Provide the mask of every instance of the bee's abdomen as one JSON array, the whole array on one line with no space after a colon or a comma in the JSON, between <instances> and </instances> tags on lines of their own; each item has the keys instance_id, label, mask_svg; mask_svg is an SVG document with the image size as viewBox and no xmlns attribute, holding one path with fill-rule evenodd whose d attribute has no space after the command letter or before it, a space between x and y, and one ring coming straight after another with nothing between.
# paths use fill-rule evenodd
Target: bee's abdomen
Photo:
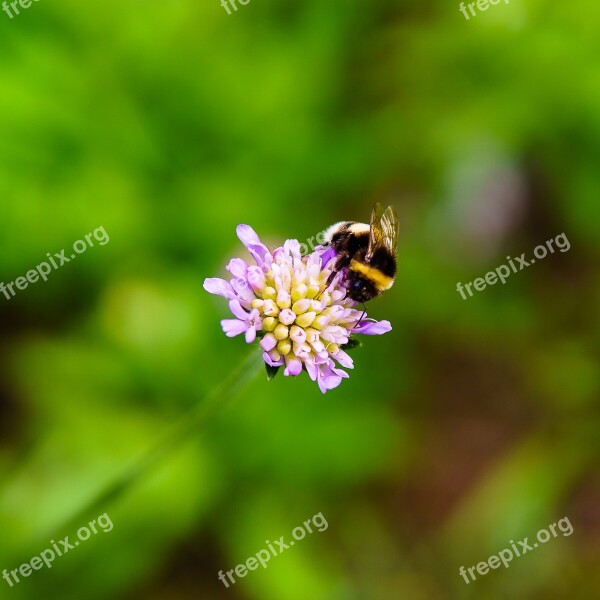
<instances>
[{"instance_id":1,"label":"bee's abdomen","mask_svg":"<svg viewBox=\"0 0 600 600\"><path fill-rule=\"evenodd\" d=\"M367 280L380 293L392 287L394 280L394 276L389 276L384 273L378 268L369 264L357 261L358 260L352 260L349 266L350 270Z\"/></svg>"},{"instance_id":2,"label":"bee's abdomen","mask_svg":"<svg viewBox=\"0 0 600 600\"><path fill-rule=\"evenodd\" d=\"M397 264L395 257L390 254L386 249L380 248L374 253L369 262L370 265L380 271L385 275L392 278L396 276Z\"/></svg>"}]
</instances>

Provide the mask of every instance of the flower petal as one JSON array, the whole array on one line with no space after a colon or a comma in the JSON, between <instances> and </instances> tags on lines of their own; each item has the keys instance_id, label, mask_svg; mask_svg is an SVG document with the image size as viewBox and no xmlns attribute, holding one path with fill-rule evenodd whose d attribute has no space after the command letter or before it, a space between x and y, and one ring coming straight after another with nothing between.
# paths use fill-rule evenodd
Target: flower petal
<instances>
[{"instance_id":1,"label":"flower petal","mask_svg":"<svg viewBox=\"0 0 600 600\"><path fill-rule=\"evenodd\" d=\"M338 361L340 365L346 368L354 368L353 359L344 351L340 349L333 357Z\"/></svg>"},{"instance_id":2,"label":"flower petal","mask_svg":"<svg viewBox=\"0 0 600 600\"><path fill-rule=\"evenodd\" d=\"M248 328L248 324L244 322L237 319L227 319L221 321L221 325L223 330L227 337L234 337L240 334L245 332Z\"/></svg>"},{"instance_id":3,"label":"flower petal","mask_svg":"<svg viewBox=\"0 0 600 600\"><path fill-rule=\"evenodd\" d=\"M288 240L284 243L284 249L293 259L300 260L301 258L301 254L300 243L296 240L292 239Z\"/></svg>"},{"instance_id":4,"label":"flower petal","mask_svg":"<svg viewBox=\"0 0 600 600\"><path fill-rule=\"evenodd\" d=\"M277 344L277 340L273 334L269 333L269 334L265 335L261 341L260 346L267 352L273 349Z\"/></svg>"},{"instance_id":5,"label":"flower petal","mask_svg":"<svg viewBox=\"0 0 600 600\"><path fill-rule=\"evenodd\" d=\"M338 255L336 253L332 246L326 246L322 251L318 251L321 260L321 264L323 268L334 258Z\"/></svg>"},{"instance_id":6,"label":"flower petal","mask_svg":"<svg viewBox=\"0 0 600 600\"><path fill-rule=\"evenodd\" d=\"M252 289L248 283L245 279L237 278L231 280L231 285L233 289L236 293L239 298L240 299L247 303L249 303L256 298Z\"/></svg>"},{"instance_id":7,"label":"flower petal","mask_svg":"<svg viewBox=\"0 0 600 600\"><path fill-rule=\"evenodd\" d=\"M263 290L266 284L265 274L261 268L253 265L248 268L247 275L247 280L251 286L255 290Z\"/></svg>"},{"instance_id":8,"label":"flower petal","mask_svg":"<svg viewBox=\"0 0 600 600\"><path fill-rule=\"evenodd\" d=\"M247 329L245 336L245 339L246 343L251 344L256 338L256 329L253 325Z\"/></svg>"},{"instance_id":9,"label":"flower petal","mask_svg":"<svg viewBox=\"0 0 600 600\"><path fill-rule=\"evenodd\" d=\"M386 320L380 321L379 322L375 321L363 320L356 325L352 331L354 333L358 333L368 335L380 335L388 332L392 330L392 327L390 322Z\"/></svg>"},{"instance_id":10,"label":"flower petal","mask_svg":"<svg viewBox=\"0 0 600 600\"><path fill-rule=\"evenodd\" d=\"M238 299L229 301L229 307L233 315L239 319L243 321L247 321L250 316L248 312L243 309Z\"/></svg>"},{"instance_id":11,"label":"flower petal","mask_svg":"<svg viewBox=\"0 0 600 600\"><path fill-rule=\"evenodd\" d=\"M247 274L248 264L243 260L239 258L231 259L226 268L234 277L245 279Z\"/></svg>"},{"instance_id":12,"label":"flower petal","mask_svg":"<svg viewBox=\"0 0 600 600\"><path fill-rule=\"evenodd\" d=\"M239 240L244 244L259 266L262 267L272 257L267 247L262 243L254 230L249 225L241 224L236 229Z\"/></svg>"},{"instance_id":13,"label":"flower petal","mask_svg":"<svg viewBox=\"0 0 600 600\"><path fill-rule=\"evenodd\" d=\"M204 281L203 286L206 291L212 294L219 295L231 300L231 299L235 299L236 295L232 288L231 284L227 281L223 279L219 278L206 278Z\"/></svg>"},{"instance_id":14,"label":"flower petal","mask_svg":"<svg viewBox=\"0 0 600 600\"><path fill-rule=\"evenodd\" d=\"M305 363L306 369L309 376L312 381L313 381L317 380L318 374L318 368L313 359L309 358L304 361Z\"/></svg>"},{"instance_id":15,"label":"flower petal","mask_svg":"<svg viewBox=\"0 0 600 600\"><path fill-rule=\"evenodd\" d=\"M299 359L295 358L288 358L287 355L285 359L286 367L284 371L284 375L289 376L295 376L299 375L302 371L302 363Z\"/></svg>"},{"instance_id":16,"label":"flower petal","mask_svg":"<svg viewBox=\"0 0 600 600\"><path fill-rule=\"evenodd\" d=\"M263 359L269 366L274 367L281 366L285 363L283 357L278 360L273 360L270 356L268 352L264 352L263 355Z\"/></svg>"}]
</instances>

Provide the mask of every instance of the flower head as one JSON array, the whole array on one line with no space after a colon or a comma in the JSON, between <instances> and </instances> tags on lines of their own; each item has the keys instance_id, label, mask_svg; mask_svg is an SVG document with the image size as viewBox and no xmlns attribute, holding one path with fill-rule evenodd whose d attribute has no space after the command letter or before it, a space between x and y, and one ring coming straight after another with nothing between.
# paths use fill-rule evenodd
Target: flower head
<instances>
[{"instance_id":1,"label":"flower head","mask_svg":"<svg viewBox=\"0 0 600 600\"><path fill-rule=\"evenodd\" d=\"M336 275L330 286L326 288L326 282L333 270L336 256L332 249L319 247L312 254L302 257L298 240L287 240L284 245L270 252L249 225L238 225L237 234L256 262L254 266L239 258L232 259L226 267L232 276L229 281L218 278L206 278L203 288L210 293L222 296L229 300L229 307L235 319L225 319L220 323L228 338L244 333L246 342L251 344L259 337L265 363L271 372L283 367L285 376L298 376L304 368L312 380L316 382L323 393L338 386L348 375L341 367L353 369L353 360L343 349L352 344L351 335L356 334L379 335L392 330L389 321L378 322L364 318L364 311L355 309L356 303L347 297L343 282L343 271Z\"/></svg>"}]
</instances>

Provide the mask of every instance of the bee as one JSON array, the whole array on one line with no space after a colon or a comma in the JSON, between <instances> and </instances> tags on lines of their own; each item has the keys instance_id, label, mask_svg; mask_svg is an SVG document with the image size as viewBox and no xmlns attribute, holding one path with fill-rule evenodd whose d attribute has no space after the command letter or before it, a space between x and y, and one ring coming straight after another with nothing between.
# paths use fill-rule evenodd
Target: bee
<instances>
[{"instance_id":1,"label":"bee","mask_svg":"<svg viewBox=\"0 0 600 600\"><path fill-rule=\"evenodd\" d=\"M364 303L376 297L393 286L397 268L396 253L398 230L398 217L393 207L388 206L384 211L379 203L372 208L370 224L354 222L339 222L326 229L324 246L332 246L338 256L334 269L328 279L326 287L330 285L335 277L342 269L346 269L343 283L347 290L347 296L358 303Z\"/></svg>"}]
</instances>

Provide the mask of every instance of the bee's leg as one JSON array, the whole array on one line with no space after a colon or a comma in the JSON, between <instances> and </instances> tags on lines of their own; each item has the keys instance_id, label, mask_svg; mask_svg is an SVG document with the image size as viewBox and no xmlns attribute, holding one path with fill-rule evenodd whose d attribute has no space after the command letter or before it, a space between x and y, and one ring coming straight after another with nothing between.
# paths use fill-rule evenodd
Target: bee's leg
<instances>
[{"instance_id":1,"label":"bee's leg","mask_svg":"<svg viewBox=\"0 0 600 600\"><path fill-rule=\"evenodd\" d=\"M363 312L358 322L359 323L361 322L366 313L366 306L364 302L363 303Z\"/></svg>"},{"instance_id":2,"label":"bee's leg","mask_svg":"<svg viewBox=\"0 0 600 600\"><path fill-rule=\"evenodd\" d=\"M329 288L334 279L339 272L340 268L337 268L337 263L336 266L329 276L326 282L325 289L324 291Z\"/></svg>"}]
</instances>

